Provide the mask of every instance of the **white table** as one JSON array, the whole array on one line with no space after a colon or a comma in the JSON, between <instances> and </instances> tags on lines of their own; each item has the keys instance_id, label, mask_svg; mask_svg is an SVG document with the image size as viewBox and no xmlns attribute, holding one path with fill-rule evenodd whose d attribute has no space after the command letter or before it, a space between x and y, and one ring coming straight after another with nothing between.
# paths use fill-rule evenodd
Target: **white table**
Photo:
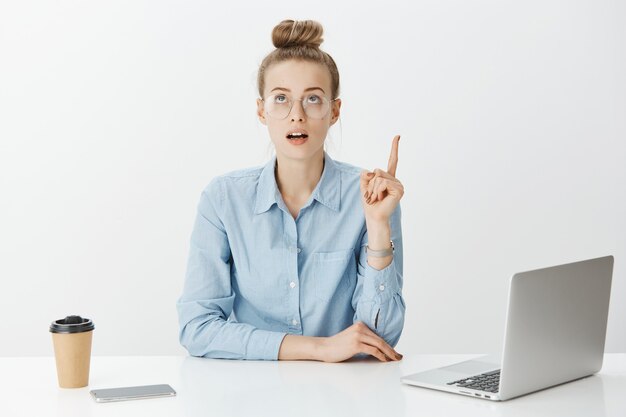
<instances>
[{"instance_id":1,"label":"white table","mask_svg":"<svg viewBox=\"0 0 626 417\"><path fill-rule=\"evenodd\" d=\"M333 364L301 361L279 362L215 360L178 356L92 357L90 387L75 389L58 389L54 357L0 358L0 416L81 416L197 416L210 417L233 416L374 416L378 417L399 416L524 416L577 417L626 416L626 354L606 354L603 370L594 376L508 401L499 403L400 384L399 376L471 358L477 355L405 355L401 362L382 363L370 359ZM90 389L153 384L169 383L179 393L176 397L109 403L94 403L89 394Z\"/></svg>"}]
</instances>

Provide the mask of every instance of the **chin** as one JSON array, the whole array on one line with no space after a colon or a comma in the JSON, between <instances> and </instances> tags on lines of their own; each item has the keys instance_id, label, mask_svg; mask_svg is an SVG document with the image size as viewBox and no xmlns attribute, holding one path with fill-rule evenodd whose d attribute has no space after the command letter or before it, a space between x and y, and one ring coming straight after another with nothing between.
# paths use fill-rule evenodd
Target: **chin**
<instances>
[{"instance_id":1,"label":"chin","mask_svg":"<svg viewBox=\"0 0 626 417\"><path fill-rule=\"evenodd\" d=\"M306 146L307 144L297 146L283 147L282 149L276 148L278 153L280 153L282 157L284 157L295 160L299 160L303 161L308 160L315 157L319 155L323 155L323 144L318 148L313 149L313 148Z\"/></svg>"}]
</instances>

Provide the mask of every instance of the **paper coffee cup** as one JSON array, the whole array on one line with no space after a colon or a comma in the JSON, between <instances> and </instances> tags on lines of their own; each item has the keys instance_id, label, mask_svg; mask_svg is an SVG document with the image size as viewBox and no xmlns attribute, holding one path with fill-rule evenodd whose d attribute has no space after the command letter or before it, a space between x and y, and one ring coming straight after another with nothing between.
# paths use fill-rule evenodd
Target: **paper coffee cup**
<instances>
[{"instance_id":1,"label":"paper coffee cup","mask_svg":"<svg viewBox=\"0 0 626 417\"><path fill-rule=\"evenodd\" d=\"M95 327L91 320L77 316L67 316L66 318L54 321L50 326L54 347L58 381L60 388L78 388L88 386L92 339L93 331Z\"/></svg>"}]
</instances>

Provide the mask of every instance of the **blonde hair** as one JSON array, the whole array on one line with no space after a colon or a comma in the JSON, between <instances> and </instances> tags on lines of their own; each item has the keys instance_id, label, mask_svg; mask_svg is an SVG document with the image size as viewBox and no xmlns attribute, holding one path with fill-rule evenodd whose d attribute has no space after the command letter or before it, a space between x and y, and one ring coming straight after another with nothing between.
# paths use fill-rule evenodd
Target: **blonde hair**
<instances>
[{"instance_id":1,"label":"blonde hair","mask_svg":"<svg viewBox=\"0 0 626 417\"><path fill-rule=\"evenodd\" d=\"M267 55L263 60L260 66L258 73L257 81L259 96L263 98L263 93L265 86L265 73L270 66L277 63L289 60L299 60L312 62L320 64L324 66L329 70L331 77L331 101L339 96L339 75L337 67L334 60L330 55L319 48L322 42L323 28L320 23L312 20L297 21L291 20L284 20L275 26L272 32L272 41L276 49Z\"/></svg>"}]
</instances>

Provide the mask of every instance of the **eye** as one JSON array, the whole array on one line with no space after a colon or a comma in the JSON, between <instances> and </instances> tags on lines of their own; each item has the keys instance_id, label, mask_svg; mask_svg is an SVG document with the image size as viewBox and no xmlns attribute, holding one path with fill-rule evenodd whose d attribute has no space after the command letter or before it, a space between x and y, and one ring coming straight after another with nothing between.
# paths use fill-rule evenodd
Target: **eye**
<instances>
[{"instance_id":1,"label":"eye","mask_svg":"<svg viewBox=\"0 0 626 417\"><path fill-rule=\"evenodd\" d=\"M288 101L287 97L283 94L279 94L274 96L274 100L273 101L278 104L282 104L287 102Z\"/></svg>"},{"instance_id":2,"label":"eye","mask_svg":"<svg viewBox=\"0 0 626 417\"><path fill-rule=\"evenodd\" d=\"M322 100L321 99L318 95L309 95L307 98L307 102L311 104L317 104L321 103Z\"/></svg>"}]
</instances>

